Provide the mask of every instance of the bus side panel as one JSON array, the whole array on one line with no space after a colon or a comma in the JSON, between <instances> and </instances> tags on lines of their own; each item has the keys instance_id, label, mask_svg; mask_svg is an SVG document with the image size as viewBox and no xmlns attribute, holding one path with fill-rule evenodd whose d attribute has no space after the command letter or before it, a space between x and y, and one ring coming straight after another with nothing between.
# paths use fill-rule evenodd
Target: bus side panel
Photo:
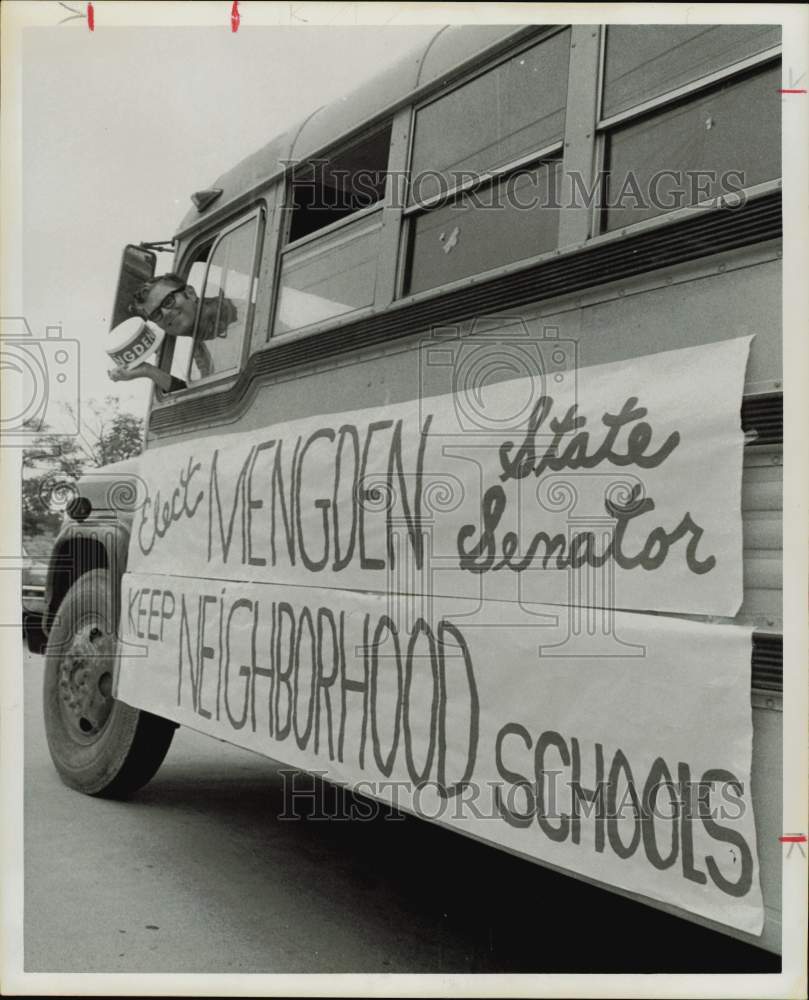
<instances>
[{"instance_id":1,"label":"bus side panel","mask_svg":"<svg viewBox=\"0 0 809 1000\"><path fill-rule=\"evenodd\" d=\"M378 406L467 388L462 360L468 351L490 344L493 354L548 358L557 345L565 356L560 368L574 374L575 368L623 360L667 350L753 335L746 382L750 393L777 393L781 387L781 270L778 246L763 245L619 282L515 312L425 331L418 337L308 365L264 381L224 426L189 425L183 434L152 438L152 447L215 433L219 435L271 426L318 413L324 416L364 406ZM781 631L781 446L747 447L742 498L744 530L745 599L737 620L775 634ZM759 939L721 929L777 953L780 949L781 845L781 695L776 689L753 692L753 746L752 785L766 916L764 935ZM533 373L494 364L485 373L489 382ZM441 346L441 362L430 361L430 346Z\"/></svg>"}]
</instances>

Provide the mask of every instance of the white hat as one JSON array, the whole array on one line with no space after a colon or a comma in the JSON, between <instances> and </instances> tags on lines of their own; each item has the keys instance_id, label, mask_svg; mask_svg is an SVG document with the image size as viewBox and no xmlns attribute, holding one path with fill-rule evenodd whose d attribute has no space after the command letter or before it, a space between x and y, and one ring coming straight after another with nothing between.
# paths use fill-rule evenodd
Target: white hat
<instances>
[{"instance_id":1,"label":"white hat","mask_svg":"<svg viewBox=\"0 0 809 1000\"><path fill-rule=\"evenodd\" d=\"M130 370L144 361L158 350L163 340L164 332L155 324L138 317L131 317L116 326L110 333L112 341L111 346L107 348L107 353L114 362L117 367Z\"/></svg>"}]
</instances>

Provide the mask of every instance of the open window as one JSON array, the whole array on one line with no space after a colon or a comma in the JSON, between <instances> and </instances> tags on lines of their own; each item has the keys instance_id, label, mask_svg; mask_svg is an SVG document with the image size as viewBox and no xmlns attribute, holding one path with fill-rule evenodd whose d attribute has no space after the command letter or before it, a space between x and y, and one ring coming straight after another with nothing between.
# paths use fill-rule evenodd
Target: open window
<instances>
[{"instance_id":1,"label":"open window","mask_svg":"<svg viewBox=\"0 0 809 1000\"><path fill-rule=\"evenodd\" d=\"M374 304L376 271L382 220L382 205L386 187L391 131L389 122L329 156L301 165L292 176L289 192L287 240L283 248L274 332L278 334L323 321Z\"/></svg>"},{"instance_id":2,"label":"open window","mask_svg":"<svg viewBox=\"0 0 809 1000\"><path fill-rule=\"evenodd\" d=\"M390 143L391 125L386 125L331 156L304 164L294 172L291 187L292 200L288 242L293 243L359 211L369 208L381 201L384 193Z\"/></svg>"},{"instance_id":3,"label":"open window","mask_svg":"<svg viewBox=\"0 0 809 1000\"><path fill-rule=\"evenodd\" d=\"M201 381L229 375L239 371L245 340L252 324L256 293L256 273L260 232L260 212L235 224L214 239L198 247L187 265L186 279L197 297L197 310L193 338L176 337L170 371L174 377L191 385Z\"/></svg>"}]
</instances>

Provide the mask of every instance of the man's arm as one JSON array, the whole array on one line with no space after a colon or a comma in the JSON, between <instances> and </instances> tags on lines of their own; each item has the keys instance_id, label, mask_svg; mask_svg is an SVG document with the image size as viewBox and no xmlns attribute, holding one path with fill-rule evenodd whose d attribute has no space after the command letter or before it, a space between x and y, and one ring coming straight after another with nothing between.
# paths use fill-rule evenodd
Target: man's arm
<instances>
[{"instance_id":1,"label":"man's arm","mask_svg":"<svg viewBox=\"0 0 809 1000\"><path fill-rule=\"evenodd\" d=\"M186 383L172 376L169 372L148 363L143 363L130 370L115 368L108 372L111 381L128 381L144 377L149 378L163 392L173 391L186 387Z\"/></svg>"}]
</instances>

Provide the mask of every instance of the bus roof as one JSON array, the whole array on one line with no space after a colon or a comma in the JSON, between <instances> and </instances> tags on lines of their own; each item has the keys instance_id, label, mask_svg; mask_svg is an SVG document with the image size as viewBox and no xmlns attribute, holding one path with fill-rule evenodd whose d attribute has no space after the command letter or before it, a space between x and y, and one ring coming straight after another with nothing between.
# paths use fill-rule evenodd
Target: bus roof
<instances>
[{"instance_id":1,"label":"bus roof","mask_svg":"<svg viewBox=\"0 0 809 1000\"><path fill-rule=\"evenodd\" d=\"M411 100L416 93L445 82L467 62L488 49L496 50L518 35L537 28L517 25L457 25L442 27L390 67L344 97L317 109L217 178L209 187L222 189L222 194L207 210L199 211L193 206L183 218L176 235L180 238L195 229L198 224L214 215L224 214L241 200L247 200L259 189L284 172L286 162L299 162L320 154L338 141Z\"/></svg>"}]
</instances>

